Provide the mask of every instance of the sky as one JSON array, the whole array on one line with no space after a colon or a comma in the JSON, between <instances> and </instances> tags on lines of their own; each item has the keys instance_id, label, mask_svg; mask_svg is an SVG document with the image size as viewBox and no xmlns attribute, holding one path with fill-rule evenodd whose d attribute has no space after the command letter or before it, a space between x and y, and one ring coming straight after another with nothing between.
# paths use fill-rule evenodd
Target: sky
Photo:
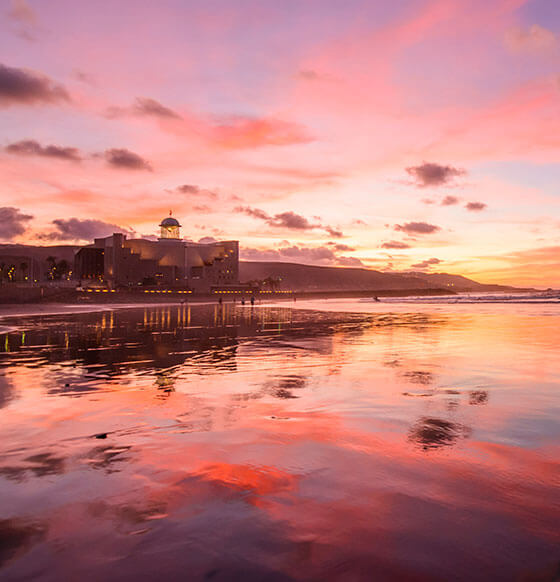
<instances>
[{"instance_id":1,"label":"sky","mask_svg":"<svg viewBox=\"0 0 560 582\"><path fill-rule=\"evenodd\" d=\"M0 242L39 244L82 244L120 230L131 236L157 236L159 222L172 211L188 240L239 239L242 258L338 266L360 266L383 271L416 271L460 273L482 282L544 287L560 285L560 2L545 0L210 0L133 0L82 2L63 0L0 0Z\"/></svg>"}]
</instances>

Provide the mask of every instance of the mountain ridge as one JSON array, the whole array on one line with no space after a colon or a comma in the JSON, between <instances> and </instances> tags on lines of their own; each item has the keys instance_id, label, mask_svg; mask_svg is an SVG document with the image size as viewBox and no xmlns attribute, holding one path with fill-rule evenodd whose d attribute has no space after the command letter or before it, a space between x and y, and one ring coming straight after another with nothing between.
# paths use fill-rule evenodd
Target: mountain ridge
<instances>
[{"instance_id":1,"label":"mountain ridge","mask_svg":"<svg viewBox=\"0 0 560 582\"><path fill-rule=\"evenodd\" d=\"M243 261L239 262L240 281L245 283L270 279L275 280L278 289L290 289L294 291L337 291L382 290L445 289L451 292L483 291L509 291L521 289L509 286L480 283L464 276L445 273L424 273L416 271L409 272L387 273L360 267L334 267L284 262L262 261Z\"/></svg>"}]
</instances>

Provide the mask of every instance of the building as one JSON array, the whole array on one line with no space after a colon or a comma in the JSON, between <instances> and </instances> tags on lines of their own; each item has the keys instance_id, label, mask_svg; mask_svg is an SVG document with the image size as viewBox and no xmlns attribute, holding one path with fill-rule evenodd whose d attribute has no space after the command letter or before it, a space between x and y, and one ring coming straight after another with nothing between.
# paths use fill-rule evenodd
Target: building
<instances>
[{"instance_id":1,"label":"building","mask_svg":"<svg viewBox=\"0 0 560 582\"><path fill-rule=\"evenodd\" d=\"M171 215L160 222L160 236L158 240L138 239L128 239L125 234L117 233L105 238L96 238L94 243L78 250L75 257L75 277L84 283L96 281L102 282L111 288L154 285L170 287L186 288L200 292L209 292L215 288L239 286L239 241L222 241L203 244L184 241L180 237L181 224Z\"/></svg>"}]
</instances>

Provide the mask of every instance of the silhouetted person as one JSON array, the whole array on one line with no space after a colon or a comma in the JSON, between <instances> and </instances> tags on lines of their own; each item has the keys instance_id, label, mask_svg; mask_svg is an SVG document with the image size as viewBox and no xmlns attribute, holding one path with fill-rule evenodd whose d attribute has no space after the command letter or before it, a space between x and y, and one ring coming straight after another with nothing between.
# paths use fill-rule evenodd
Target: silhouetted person
<instances>
[{"instance_id":1,"label":"silhouetted person","mask_svg":"<svg viewBox=\"0 0 560 582\"><path fill-rule=\"evenodd\" d=\"M221 296L220 296L218 300L219 305L222 305L223 300Z\"/></svg>"},{"instance_id":2,"label":"silhouetted person","mask_svg":"<svg viewBox=\"0 0 560 582\"><path fill-rule=\"evenodd\" d=\"M242 297L241 302L242 306L246 305L245 304L245 299L246 298Z\"/></svg>"},{"instance_id":3,"label":"silhouetted person","mask_svg":"<svg viewBox=\"0 0 560 582\"><path fill-rule=\"evenodd\" d=\"M255 302L255 300L254 296L251 296L251 306L254 306Z\"/></svg>"}]
</instances>

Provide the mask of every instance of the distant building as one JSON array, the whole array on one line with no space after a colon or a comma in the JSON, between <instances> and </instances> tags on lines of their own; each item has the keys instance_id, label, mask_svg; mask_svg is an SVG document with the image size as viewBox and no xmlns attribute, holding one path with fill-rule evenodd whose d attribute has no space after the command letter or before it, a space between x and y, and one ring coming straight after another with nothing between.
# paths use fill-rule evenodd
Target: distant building
<instances>
[{"instance_id":1,"label":"distant building","mask_svg":"<svg viewBox=\"0 0 560 582\"><path fill-rule=\"evenodd\" d=\"M180 224L174 217L170 216L160 222L160 238L156 241L141 239L128 239L123 233L117 233L105 238L96 238L93 244L80 248L75 255L74 277L84 282L91 281L102 281L112 288L125 286L150 285L163 285L171 287L185 287L196 291L207 292L217 287L235 286L239 284L239 241L223 241L204 244L183 241L180 237Z\"/></svg>"}]
</instances>

